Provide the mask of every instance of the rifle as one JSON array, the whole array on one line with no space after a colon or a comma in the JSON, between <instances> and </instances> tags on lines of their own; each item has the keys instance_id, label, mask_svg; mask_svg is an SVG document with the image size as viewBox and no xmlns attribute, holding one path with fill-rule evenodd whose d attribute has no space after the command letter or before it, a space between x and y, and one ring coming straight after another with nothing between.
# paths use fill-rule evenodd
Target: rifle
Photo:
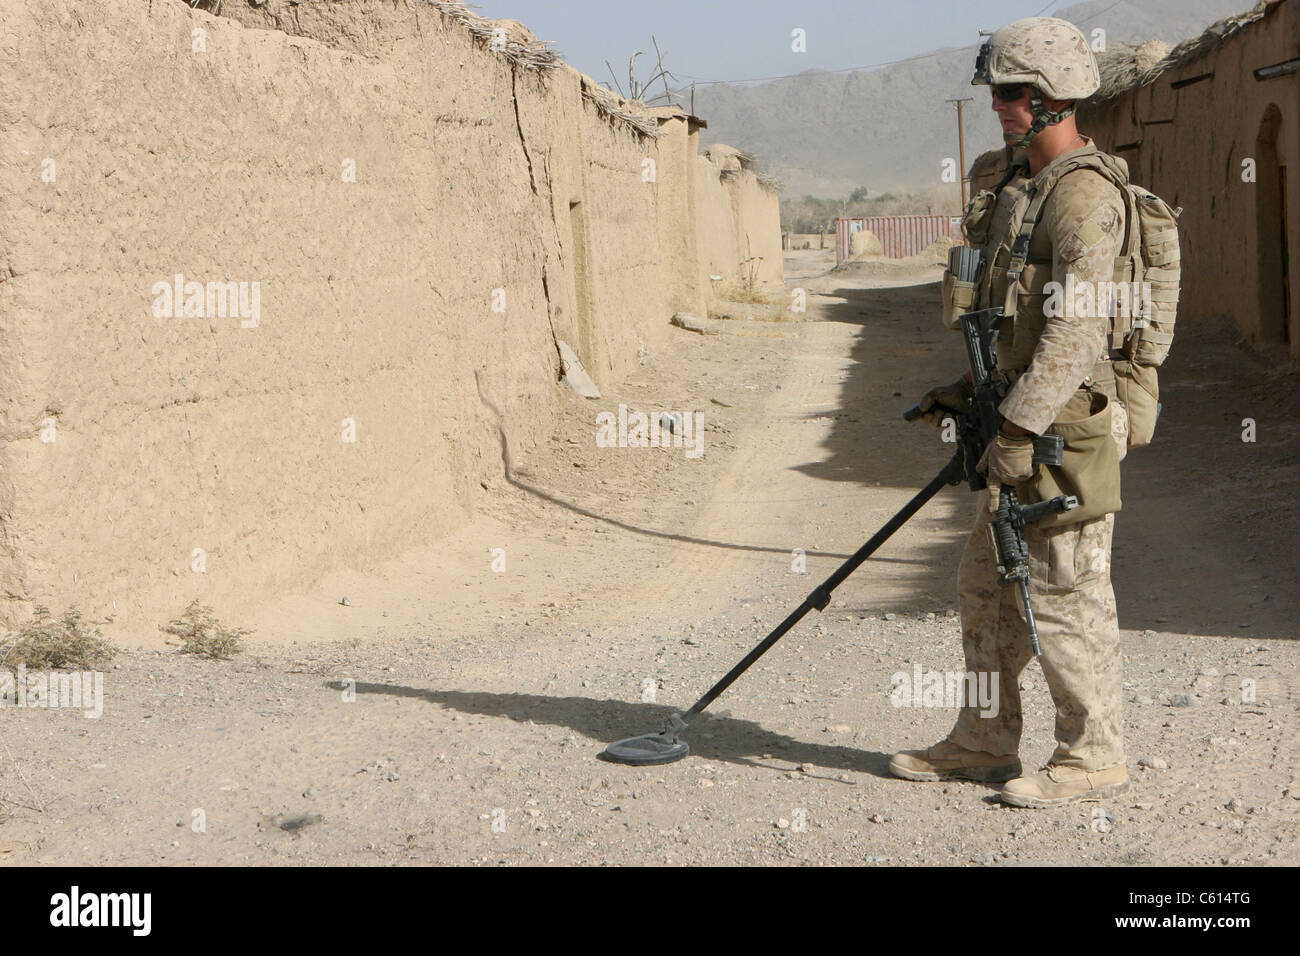
<instances>
[{"instance_id":1,"label":"rifle","mask_svg":"<svg viewBox=\"0 0 1300 956\"><path fill-rule=\"evenodd\" d=\"M993 332L1003 311L996 309L964 314L962 319L976 396L970 411L955 413L961 445L941 471L723 677L714 684L687 712L671 714L663 731L615 741L599 755L605 760L632 765L659 765L682 759L691 749L680 733L706 708L812 610L823 611L831 600L832 592L944 487L968 481L973 490L983 490L988 482L975 468L1002 421L996 407L1000 399L994 377ZM1000 491L998 511L989 525L1002 584L1017 583L1035 655L1042 655L1028 589L1028 552L1023 529L1046 515L1070 510L1079 504L1072 495L1026 506L1020 505L1013 490L1005 487ZM1034 439L1034 462L1060 465L1064 440L1058 436L1046 436ZM917 405L904 412L904 419L913 420L922 414Z\"/></svg>"},{"instance_id":2,"label":"rifle","mask_svg":"<svg viewBox=\"0 0 1300 956\"><path fill-rule=\"evenodd\" d=\"M959 451L965 478L973 492L983 490L988 484L985 475L975 470L985 450L995 439L1004 417L997 411L1002 395L994 371L996 367L993 342L1003 309L993 308L963 314L960 320L971 371L974 394L969 412L953 411L958 433ZM1014 489L1003 485L999 490L998 508L989 525L989 535L996 559L1000 585L1014 584L1018 590L1035 656L1041 656L1041 648L1030 598L1028 556L1025 527L1047 516L1071 510L1079 505L1076 496L1058 495L1052 499L1027 505L1020 504ZM1049 435L1036 437L1033 442L1033 464L1056 465L1062 464L1064 438ZM912 421L922 416L918 403L904 413L904 420Z\"/></svg>"}]
</instances>

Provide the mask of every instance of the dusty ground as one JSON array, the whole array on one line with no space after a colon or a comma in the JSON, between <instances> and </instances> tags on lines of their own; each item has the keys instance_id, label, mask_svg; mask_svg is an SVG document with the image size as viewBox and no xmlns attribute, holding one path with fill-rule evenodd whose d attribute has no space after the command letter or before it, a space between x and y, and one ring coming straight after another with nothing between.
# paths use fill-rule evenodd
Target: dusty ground
<instances>
[{"instance_id":1,"label":"dusty ground","mask_svg":"<svg viewBox=\"0 0 1300 956\"><path fill-rule=\"evenodd\" d=\"M1118 801L1043 811L1006 809L984 784L910 784L887 775L889 753L937 741L951 725L952 711L891 707L891 674L912 669L960 670L955 564L972 514L969 493L947 489L839 590L826 613L806 620L730 690L689 734L693 755L668 767L635 769L596 760L611 739L658 730L668 712L684 709L932 476L948 456L932 430L900 421L902 408L961 369L960 342L937 325L937 270L865 265L834 274L816 249L787 259L788 284L812 292L806 323L735 322L731 335L680 333L634 377L595 402L571 397L564 427L497 482L496 509L460 532L385 566L340 575L237 623L257 628L248 653L228 664L189 659L143 634L106 674L103 717L10 708L0 726L0 858L11 864L402 863L1296 864L1300 795L1296 764L1297 490L1297 374L1213 323L1183 329L1165 378L1167 407L1156 444L1128 459L1114 562L1126 657L1125 720L1133 788ZM597 448L595 413L631 409L703 412L705 450ZM1050 754L1052 710L1040 670L1026 670L1027 730L1021 757L1032 770ZM792 571L792 548L807 551L807 574ZM1240 440L1245 417L1256 419L1257 442ZM1256 701L1242 703L1242 678L1256 681Z\"/></svg>"}]
</instances>

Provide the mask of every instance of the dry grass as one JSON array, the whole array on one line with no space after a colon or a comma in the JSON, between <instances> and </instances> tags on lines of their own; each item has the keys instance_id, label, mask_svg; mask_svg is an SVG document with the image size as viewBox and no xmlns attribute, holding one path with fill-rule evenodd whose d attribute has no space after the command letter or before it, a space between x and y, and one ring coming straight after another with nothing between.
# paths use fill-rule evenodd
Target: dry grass
<instances>
[{"instance_id":1,"label":"dry grass","mask_svg":"<svg viewBox=\"0 0 1300 956\"><path fill-rule=\"evenodd\" d=\"M46 607L37 606L33 618L0 647L0 664L9 667L21 664L33 670L71 669L76 670L88 669L109 661L117 650L103 637L98 626L108 621L83 621L80 613L75 606L67 610L61 619L54 618Z\"/></svg>"},{"instance_id":2,"label":"dry grass","mask_svg":"<svg viewBox=\"0 0 1300 956\"><path fill-rule=\"evenodd\" d=\"M741 322L752 321L772 323L777 322L802 322L806 316L791 311L789 299L783 295L752 292L745 298L732 297L738 293L730 293L725 290L716 290L714 299L709 304L707 314L710 319Z\"/></svg>"},{"instance_id":3,"label":"dry grass","mask_svg":"<svg viewBox=\"0 0 1300 956\"><path fill-rule=\"evenodd\" d=\"M557 52L551 48L550 42L514 35L507 31L503 43L494 48L493 43L498 27L496 22L471 11L466 4L457 0L425 0L444 17L463 26L474 38L477 43L505 57L521 69L541 75L565 65ZM581 95L609 119L621 121L641 135L651 139L660 136L657 120L645 113L644 108L636 109L626 100L583 76L581 80Z\"/></svg>"},{"instance_id":4,"label":"dry grass","mask_svg":"<svg viewBox=\"0 0 1300 956\"><path fill-rule=\"evenodd\" d=\"M544 72L560 65L562 61L556 52L550 48L550 42L514 36L507 32L502 47L496 51L523 69ZM462 2L451 0L425 0L446 18L462 25L482 45L491 47L498 28L496 22L473 12Z\"/></svg>"},{"instance_id":5,"label":"dry grass","mask_svg":"<svg viewBox=\"0 0 1300 956\"><path fill-rule=\"evenodd\" d=\"M1220 19L1200 34L1182 41L1162 56L1153 56L1159 49L1150 42L1137 46L1122 43L1114 44L1110 50L1097 57L1101 77L1101 89L1086 102L1090 108L1116 99L1138 87L1151 83L1164 73L1204 56L1241 30L1262 19L1267 11L1267 3L1261 2L1250 10Z\"/></svg>"},{"instance_id":6,"label":"dry grass","mask_svg":"<svg viewBox=\"0 0 1300 956\"><path fill-rule=\"evenodd\" d=\"M217 620L211 608L201 604L196 600L187 607L181 616L168 624L160 626L160 630L179 638L181 643L180 653L190 653L216 660L226 660L243 651L242 639L253 632L242 628L228 628Z\"/></svg>"},{"instance_id":7,"label":"dry grass","mask_svg":"<svg viewBox=\"0 0 1300 956\"><path fill-rule=\"evenodd\" d=\"M776 301L776 297L755 286L745 283L723 282L715 293L718 298L733 302L762 305L773 305Z\"/></svg>"},{"instance_id":8,"label":"dry grass","mask_svg":"<svg viewBox=\"0 0 1300 956\"><path fill-rule=\"evenodd\" d=\"M756 256L740 262L738 270L739 278L727 279L718 282L711 291L713 300L709 307L708 316L715 319L730 320L791 321L800 318L790 313L784 294L762 287L758 280L758 272L762 258Z\"/></svg>"}]
</instances>

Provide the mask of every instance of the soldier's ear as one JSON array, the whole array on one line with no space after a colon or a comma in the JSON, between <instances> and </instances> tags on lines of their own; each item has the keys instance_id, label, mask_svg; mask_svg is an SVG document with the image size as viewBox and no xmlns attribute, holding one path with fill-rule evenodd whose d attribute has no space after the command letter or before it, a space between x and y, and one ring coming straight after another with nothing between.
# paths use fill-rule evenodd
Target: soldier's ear
<instances>
[{"instance_id":1,"label":"soldier's ear","mask_svg":"<svg viewBox=\"0 0 1300 956\"><path fill-rule=\"evenodd\" d=\"M1050 111L1057 112L1073 101L1063 100L1059 100L1044 96L1043 99L1044 104Z\"/></svg>"}]
</instances>

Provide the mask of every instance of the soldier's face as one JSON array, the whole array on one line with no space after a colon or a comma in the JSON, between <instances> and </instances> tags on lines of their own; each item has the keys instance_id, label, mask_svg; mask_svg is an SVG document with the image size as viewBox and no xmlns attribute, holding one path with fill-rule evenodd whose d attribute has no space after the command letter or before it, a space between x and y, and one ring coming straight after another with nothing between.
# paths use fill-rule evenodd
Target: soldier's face
<instances>
[{"instance_id":1,"label":"soldier's face","mask_svg":"<svg viewBox=\"0 0 1300 956\"><path fill-rule=\"evenodd\" d=\"M1013 96L1017 92L1013 87L1001 86L993 87L992 108L999 119L1005 137L1016 137L1029 131L1033 118L1030 97L1030 89L1028 85L1019 85L1018 96Z\"/></svg>"}]
</instances>

